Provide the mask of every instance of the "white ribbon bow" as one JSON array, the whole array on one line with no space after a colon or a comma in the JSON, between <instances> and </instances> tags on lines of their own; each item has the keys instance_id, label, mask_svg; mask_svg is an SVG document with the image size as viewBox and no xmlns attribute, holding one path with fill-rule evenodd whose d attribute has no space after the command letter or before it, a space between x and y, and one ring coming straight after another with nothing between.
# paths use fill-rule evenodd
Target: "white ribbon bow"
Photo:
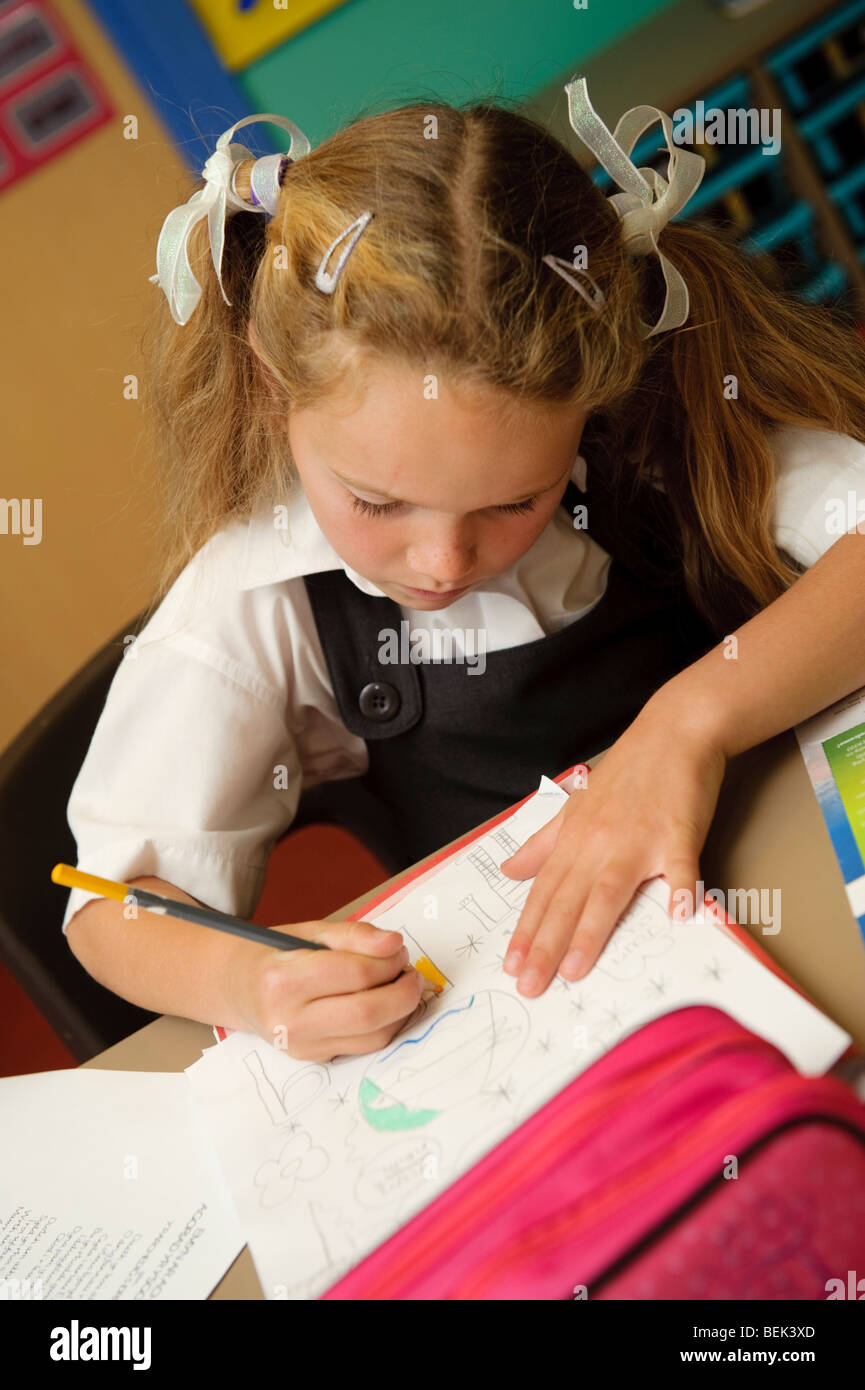
<instances>
[{"instance_id":1,"label":"white ribbon bow","mask_svg":"<svg viewBox=\"0 0 865 1390\"><path fill-rule=\"evenodd\" d=\"M270 122L281 126L292 134L288 157L294 161L308 153L311 147L308 139L292 121L278 114L254 114L243 118L220 136L214 152L207 160L202 171L206 186L192 194L188 201L171 211L165 219L157 245L157 274L148 278L150 282L159 285L166 295L173 318L180 325L186 325L201 297L201 287L192 272L188 256L188 238L193 227L203 218L207 218L212 260L225 304L231 306L222 284L221 271L227 211L248 210L267 213L269 209L240 198L234 191L233 183L236 167L241 161L257 158L246 146L230 143L233 133L244 125L257 122Z\"/></svg>"},{"instance_id":2,"label":"white ribbon bow","mask_svg":"<svg viewBox=\"0 0 865 1390\"><path fill-rule=\"evenodd\" d=\"M705 159L694 152L684 150L673 142L671 117L657 108L646 105L637 106L623 113L612 134L594 110L588 96L585 77L574 77L566 85L571 126L622 190L608 198L622 220L622 233L627 250L634 255L657 254L666 284L666 297L660 317L652 327L641 321L644 339L681 325L687 320L689 309L688 289L681 275L659 249L657 239L664 226L686 204L701 182L705 168ZM669 156L666 180L652 167L638 169L628 157L642 133L659 119L662 125Z\"/></svg>"}]
</instances>

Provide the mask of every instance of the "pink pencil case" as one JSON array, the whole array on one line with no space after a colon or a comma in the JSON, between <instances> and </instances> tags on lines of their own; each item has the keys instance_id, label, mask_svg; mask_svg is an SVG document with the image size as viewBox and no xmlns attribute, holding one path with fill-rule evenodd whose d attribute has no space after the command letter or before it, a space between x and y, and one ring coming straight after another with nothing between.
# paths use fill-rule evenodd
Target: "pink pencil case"
<instances>
[{"instance_id":1,"label":"pink pencil case","mask_svg":"<svg viewBox=\"0 0 865 1390\"><path fill-rule=\"evenodd\" d=\"M801 1076L777 1048L711 1006L682 1008L646 1024L612 1048L322 1296L328 1299L649 1299L653 1300L826 1299L848 1284L848 1271L865 1270L865 1105L839 1079Z\"/></svg>"}]
</instances>

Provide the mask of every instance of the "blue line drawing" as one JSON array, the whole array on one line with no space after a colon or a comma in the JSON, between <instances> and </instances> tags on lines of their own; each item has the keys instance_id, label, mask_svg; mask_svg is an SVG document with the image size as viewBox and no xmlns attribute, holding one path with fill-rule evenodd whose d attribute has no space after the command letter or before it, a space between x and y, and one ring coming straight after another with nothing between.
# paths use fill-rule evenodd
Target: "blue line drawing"
<instances>
[{"instance_id":1,"label":"blue line drawing","mask_svg":"<svg viewBox=\"0 0 865 1390\"><path fill-rule=\"evenodd\" d=\"M452 1014L462 1012L472 1007L475 998L473 994L468 1002L460 1008L449 1009L432 1021L426 1031L417 1038L405 1039L390 1052L378 1059L383 1063L389 1061L400 1048L419 1045L429 1035L431 1031L447 1017Z\"/></svg>"},{"instance_id":2,"label":"blue line drawing","mask_svg":"<svg viewBox=\"0 0 865 1390\"><path fill-rule=\"evenodd\" d=\"M361 1110L366 1120L376 1128L407 1128L432 1121L445 1107L449 1112L477 1098L511 1068L530 1035L529 1013L524 1002L512 994L494 990L474 992L467 1000L441 1014L410 1049L408 1038L384 1057L371 1059L360 1087L369 1082L361 1098Z\"/></svg>"}]
</instances>

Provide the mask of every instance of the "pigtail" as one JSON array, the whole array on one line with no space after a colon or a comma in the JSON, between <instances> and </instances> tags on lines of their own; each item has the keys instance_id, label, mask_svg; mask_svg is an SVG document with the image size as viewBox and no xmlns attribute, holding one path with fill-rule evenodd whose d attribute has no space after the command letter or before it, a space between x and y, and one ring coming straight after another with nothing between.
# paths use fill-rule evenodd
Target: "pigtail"
<instances>
[{"instance_id":1,"label":"pigtail","mask_svg":"<svg viewBox=\"0 0 865 1390\"><path fill-rule=\"evenodd\" d=\"M142 386L145 422L161 456L160 505L154 538L156 551L166 557L148 617L184 566L229 517L249 516L264 494L278 488L286 472L285 455L263 373L247 338L251 298L266 246L265 220L255 212L239 211L226 218L222 273L227 305L213 271L206 219L196 224L187 240L190 265L201 288L201 299L186 325L180 326L171 318L164 295L154 295L154 306L142 339L146 366Z\"/></svg>"},{"instance_id":2,"label":"pigtail","mask_svg":"<svg viewBox=\"0 0 865 1390\"><path fill-rule=\"evenodd\" d=\"M780 288L772 263L763 265L736 246L730 233L683 223L668 223L658 242L689 286L690 312L685 325L659 337L646 362L639 383L606 433L620 459L638 476L660 476L680 527L687 588L696 608L721 631L729 631L778 597L800 574L802 569L776 548L772 534L776 472L769 436L772 428L792 426L843 433L865 442L865 350L850 326L824 308L807 305Z\"/></svg>"}]
</instances>

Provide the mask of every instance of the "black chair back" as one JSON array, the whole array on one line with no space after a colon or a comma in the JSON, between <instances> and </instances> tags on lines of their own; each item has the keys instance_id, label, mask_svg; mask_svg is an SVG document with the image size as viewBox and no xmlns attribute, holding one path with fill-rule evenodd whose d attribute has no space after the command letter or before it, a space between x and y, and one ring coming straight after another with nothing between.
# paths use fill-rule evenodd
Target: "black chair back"
<instances>
[{"instance_id":1,"label":"black chair back","mask_svg":"<svg viewBox=\"0 0 865 1390\"><path fill-rule=\"evenodd\" d=\"M0 878L0 958L79 1062L85 1061L159 1016L129 1003L94 980L72 953L61 926L69 890L53 883L50 876L55 863L77 864L76 844L65 815L69 796L87 751L113 676L124 653L123 637L136 631L137 619L115 636L42 708L0 756L0 841L5 865Z\"/></svg>"}]
</instances>

